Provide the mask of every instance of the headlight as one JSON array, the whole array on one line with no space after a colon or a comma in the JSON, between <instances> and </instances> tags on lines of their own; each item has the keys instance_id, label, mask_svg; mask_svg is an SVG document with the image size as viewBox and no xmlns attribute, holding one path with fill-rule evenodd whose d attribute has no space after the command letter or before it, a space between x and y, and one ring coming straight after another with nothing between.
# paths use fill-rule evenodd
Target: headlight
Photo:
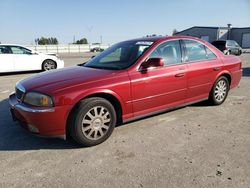
<instances>
[{"instance_id":1,"label":"headlight","mask_svg":"<svg viewBox=\"0 0 250 188\"><path fill-rule=\"evenodd\" d=\"M35 92L28 92L25 96L24 98L24 102L31 105L41 107L52 107L53 105L53 101L51 97L50 96Z\"/></svg>"}]
</instances>

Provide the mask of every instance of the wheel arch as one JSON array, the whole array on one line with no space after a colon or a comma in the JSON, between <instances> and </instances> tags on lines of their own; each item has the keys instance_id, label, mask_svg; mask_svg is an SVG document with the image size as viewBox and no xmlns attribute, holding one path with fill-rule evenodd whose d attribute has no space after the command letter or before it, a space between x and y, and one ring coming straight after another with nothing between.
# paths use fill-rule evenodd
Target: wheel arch
<instances>
[{"instance_id":1,"label":"wheel arch","mask_svg":"<svg viewBox=\"0 0 250 188\"><path fill-rule=\"evenodd\" d=\"M219 77L224 76L228 79L229 85L230 86L231 86L232 78L232 74L231 76L230 72L226 71L222 72L216 77L216 78L214 82L219 78Z\"/></svg>"},{"instance_id":2,"label":"wheel arch","mask_svg":"<svg viewBox=\"0 0 250 188\"><path fill-rule=\"evenodd\" d=\"M57 69L57 62L54 60L50 58L47 58L43 60L41 66L41 70L43 70L43 66L46 61L49 60L53 61L55 64Z\"/></svg>"},{"instance_id":3,"label":"wheel arch","mask_svg":"<svg viewBox=\"0 0 250 188\"><path fill-rule=\"evenodd\" d=\"M103 98L110 102L113 106L115 109L115 110L117 117L117 125L121 124L123 121L122 116L123 112L123 108L120 97L118 95L111 91L98 91L100 92L89 93L85 95L82 97L78 98L73 106L70 110L68 114L67 120L66 122L66 126L65 130L67 138L69 135L69 122L73 119L71 119L73 115L74 111L74 110L81 101L88 98L97 97Z\"/></svg>"}]
</instances>

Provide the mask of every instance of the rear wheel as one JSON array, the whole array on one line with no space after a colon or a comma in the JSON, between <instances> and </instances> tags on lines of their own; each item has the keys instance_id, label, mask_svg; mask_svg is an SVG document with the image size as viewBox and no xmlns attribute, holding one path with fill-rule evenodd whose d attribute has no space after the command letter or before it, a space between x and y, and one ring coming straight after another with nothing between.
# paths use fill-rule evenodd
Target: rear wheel
<instances>
[{"instance_id":1,"label":"rear wheel","mask_svg":"<svg viewBox=\"0 0 250 188\"><path fill-rule=\"evenodd\" d=\"M52 60L48 59L44 61L42 65L42 70L44 71L53 70L51 69L56 69L57 67L56 62Z\"/></svg>"},{"instance_id":2,"label":"rear wheel","mask_svg":"<svg viewBox=\"0 0 250 188\"><path fill-rule=\"evenodd\" d=\"M69 126L70 136L78 143L84 146L93 146L99 144L103 142L111 135L116 124L116 113L114 108L112 104L108 101L102 98L98 97L91 98L85 99L77 105L72 114L71 121L69 122Z\"/></svg>"},{"instance_id":3,"label":"rear wheel","mask_svg":"<svg viewBox=\"0 0 250 188\"><path fill-rule=\"evenodd\" d=\"M228 79L224 76L222 76L218 78L215 83L210 93L209 100L213 105L219 105L223 103L227 97L229 90L229 84Z\"/></svg>"}]
</instances>

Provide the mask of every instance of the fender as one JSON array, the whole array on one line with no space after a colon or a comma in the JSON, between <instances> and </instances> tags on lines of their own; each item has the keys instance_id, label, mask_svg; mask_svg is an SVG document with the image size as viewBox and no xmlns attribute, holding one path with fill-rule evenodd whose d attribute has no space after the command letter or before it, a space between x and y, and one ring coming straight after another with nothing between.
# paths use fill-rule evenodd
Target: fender
<instances>
[{"instance_id":1,"label":"fender","mask_svg":"<svg viewBox=\"0 0 250 188\"><path fill-rule=\"evenodd\" d=\"M224 70L218 73L213 81L213 83L210 89L211 90L215 82L218 78L224 74L225 74L229 75L232 80L232 75L228 70Z\"/></svg>"},{"instance_id":2,"label":"fender","mask_svg":"<svg viewBox=\"0 0 250 188\"><path fill-rule=\"evenodd\" d=\"M73 106L71 107L74 107L77 103L83 99L88 97L89 96L97 94L108 94L114 96L120 103L122 110L122 111L124 115L125 104L121 97L118 94L111 90L105 89L89 89L91 90L87 90L77 96L73 102Z\"/></svg>"}]
</instances>

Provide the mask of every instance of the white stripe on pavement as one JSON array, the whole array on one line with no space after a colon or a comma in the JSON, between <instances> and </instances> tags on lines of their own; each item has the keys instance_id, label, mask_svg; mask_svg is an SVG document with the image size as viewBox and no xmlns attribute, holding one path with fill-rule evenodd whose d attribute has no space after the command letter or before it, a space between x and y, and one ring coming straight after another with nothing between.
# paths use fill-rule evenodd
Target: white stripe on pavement
<instances>
[{"instance_id":1,"label":"white stripe on pavement","mask_svg":"<svg viewBox=\"0 0 250 188\"><path fill-rule=\"evenodd\" d=\"M6 93L10 93L10 90L5 90L0 92L2 94Z\"/></svg>"}]
</instances>

